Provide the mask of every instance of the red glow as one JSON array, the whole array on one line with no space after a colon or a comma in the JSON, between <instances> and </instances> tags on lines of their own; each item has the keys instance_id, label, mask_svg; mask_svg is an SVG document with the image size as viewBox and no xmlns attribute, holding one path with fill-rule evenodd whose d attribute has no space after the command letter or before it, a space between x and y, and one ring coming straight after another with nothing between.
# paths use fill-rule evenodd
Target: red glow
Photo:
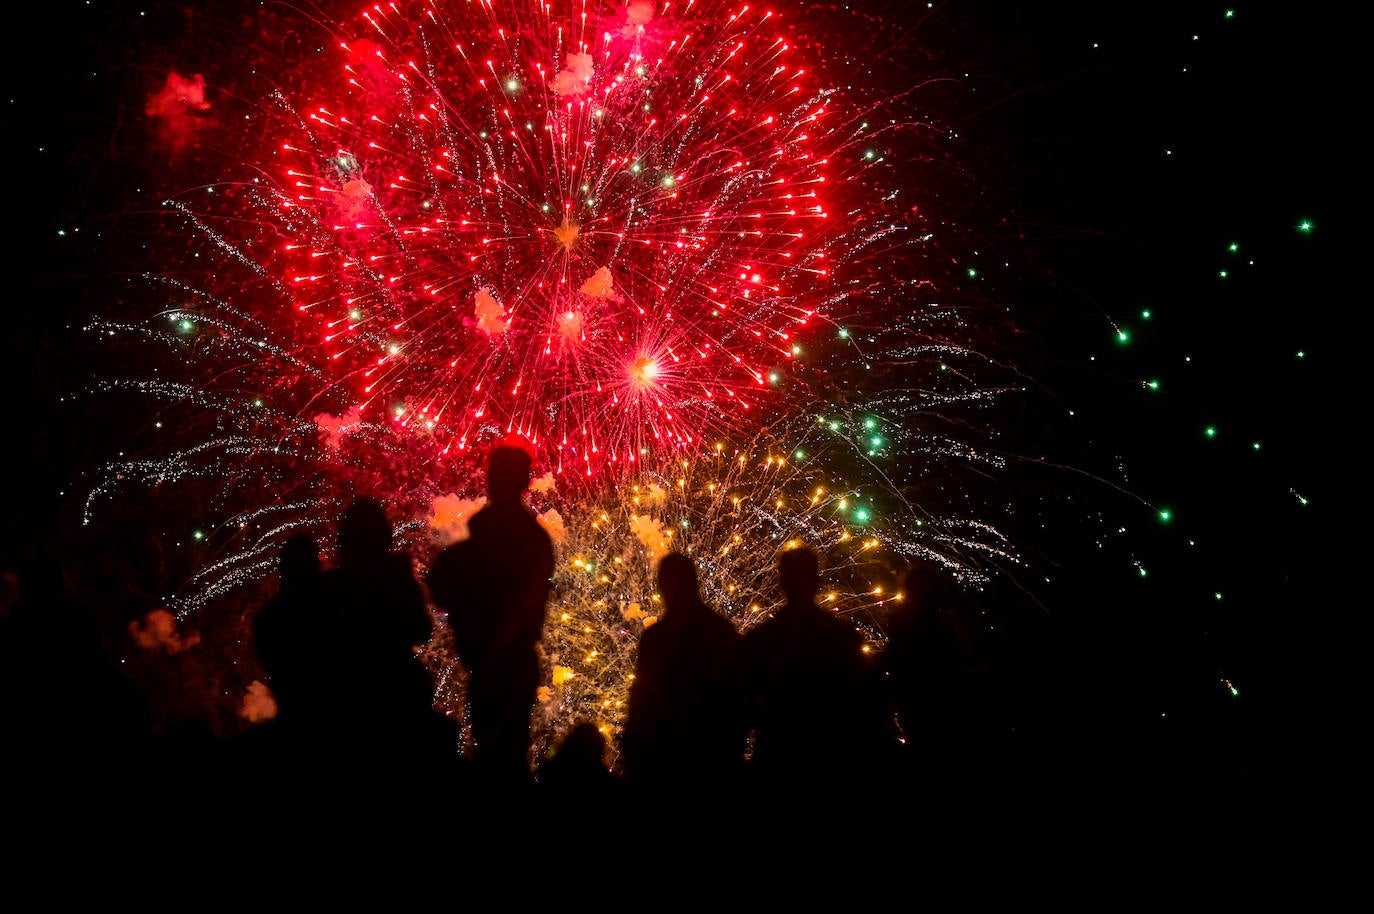
<instances>
[{"instance_id":1,"label":"red glow","mask_svg":"<svg viewBox=\"0 0 1374 914\"><path fill-rule=\"evenodd\" d=\"M814 129L822 98L804 84L773 13L700 6L629 24L625 8L594 18L570 0L532 8L502 0L476 5L438 0L375 7L357 23L360 37L339 44L326 77L303 77L292 104L311 112L306 121L284 116L268 143L282 187L310 187L278 227L291 237L262 264L271 273L310 287L299 339L309 341L356 309L364 313L321 367L350 403L366 390L376 411L407 402L430 403L436 412L423 437L444 452L455 442L492 441L492 429L517 429L565 455L544 455L550 463L683 445L740 420L710 405L721 394L747 389L745 408L773 396L756 383L778 356L768 337L820 308L828 293L812 264L838 235L801 228L824 218L818 208L793 209L791 187L825 181L819 169L845 138Z\"/></svg>"}]
</instances>

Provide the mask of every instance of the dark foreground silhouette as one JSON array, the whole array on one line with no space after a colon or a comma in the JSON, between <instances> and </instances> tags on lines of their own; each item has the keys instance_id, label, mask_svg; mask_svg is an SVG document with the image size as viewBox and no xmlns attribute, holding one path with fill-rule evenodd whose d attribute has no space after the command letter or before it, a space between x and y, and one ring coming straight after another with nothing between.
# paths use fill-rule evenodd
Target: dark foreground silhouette
<instances>
[{"instance_id":1,"label":"dark foreground silhouette","mask_svg":"<svg viewBox=\"0 0 1374 914\"><path fill-rule=\"evenodd\" d=\"M852 626L815 603L820 581L817 553L804 547L782 552L777 565L779 585L786 598L783 608L745 635L732 661L732 684L744 705L745 724L752 730L754 742L749 768L751 779L787 787L806 786L816 789L833 790L855 778L870 777L890 770L897 746L889 705L876 667L866 659L863 640Z\"/></svg>"},{"instance_id":2,"label":"dark foreground silhouette","mask_svg":"<svg viewBox=\"0 0 1374 914\"><path fill-rule=\"evenodd\" d=\"M374 767L403 774L417 767L431 768L452 754L456 743L456 729L434 707L433 686L415 651L433 637L433 624L423 591L413 574L409 555L391 551L392 528L383 507L373 500L361 499L346 511L339 530L338 565L321 577L319 599L324 620L322 628L327 664L321 684L332 693L323 710L331 753L337 753L339 763L364 771Z\"/></svg>"},{"instance_id":3,"label":"dark foreground silhouette","mask_svg":"<svg viewBox=\"0 0 1374 914\"><path fill-rule=\"evenodd\" d=\"M538 649L555 558L550 538L521 499L531 480L531 456L520 447L504 446L494 449L488 463L488 503L469 520L470 537L448 547L437 556L427 577L432 598L447 614L456 650L468 674L468 706L475 767L482 777L516 785L530 779L530 717L538 686L540 669Z\"/></svg>"},{"instance_id":4,"label":"dark foreground silhouette","mask_svg":"<svg viewBox=\"0 0 1374 914\"><path fill-rule=\"evenodd\" d=\"M587 805L632 810L645 817L726 808L766 796L780 801L768 809L803 815L846 806L856 794L895 810L1129 787L1138 795L1177 796L1244 787L1242 761L1205 770L1193 747L1226 745L1198 713L1194 731L1175 727L1173 742L1111 729L1110 682L1073 678L1080 664L1062 646L1023 637L1016 664L990 651L978 633L977 607L940 566L914 563L885 622L886 643L867 643L851 624L817 601L821 568L813 550L793 548L776 557L777 584L785 603L742 636L701 595L721 592L688 555L669 553L656 570L665 611L641 638L623 734L586 721L568 731L539 766L530 757L530 722L540 675L539 648L554 569L553 544L523 501L533 469L527 452L501 447L489 456L489 504L471 519L472 537L443 551L431 565L429 599L444 612L468 679L470 744L460 740L455 722L435 710L434 683L416 654L440 626L406 555L393 549L391 524L381 504L361 498L341 520L333 568L323 569L319 543L294 536L278 555L278 591L252 619L252 635L277 707L276 716L228 739L196 721L154 724L147 701L100 644L101 622L70 597L53 561L7 562L0 584L0 613L6 757L16 798L90 800L98 794L136 806L175 787L230 819L312 799L322 808L348 812L367 800L382 808L500 814L517 795L580 815ZM105 604L140 603L132 589L111 584ZM148 611L140 605L115 628Z\"/></svg>"},{"instance_id":5,"label":"dark foreground silhouette","mask_svg":"<svg viewBox=\"0 0 1374 914\"><path fill-rule=\"evenodd\" d=\"M661 619L641 635L621 750L626 778L637 787L676 788L728 784L740 777L743 760L745 720L727 677L728 664L741 637L730 622L701 600L695 563L684 554L671 552L659 562L658 585L666 609Z\"/></svg>"},{"instance_id":6,"label":"dark foreground silhouette","mask_svg":"<svg viewBox=\"0 0 1374 914\"><path fill-rule=\"evenodd\" d=\"M320 628L325 622L321 588L322 566L316 541L306 534L295 534L285 543L278 559L278 592L254 616L254 638L258 656L268 677L277 706L276 717L264 724L256 739L288 757L299 756L327 743L327 735L323 728L329 701L327 659L319 642Z\"/></svg>"}]
</instances>

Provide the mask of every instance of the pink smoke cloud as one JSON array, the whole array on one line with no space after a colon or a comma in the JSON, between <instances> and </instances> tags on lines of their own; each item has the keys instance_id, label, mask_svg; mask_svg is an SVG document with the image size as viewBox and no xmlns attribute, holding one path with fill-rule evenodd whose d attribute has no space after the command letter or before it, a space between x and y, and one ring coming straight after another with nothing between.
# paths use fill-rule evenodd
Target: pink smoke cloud
<instances>
[{"instance_id":1,"label":"pink smoke cloud","mask_svg":"<svg viewBox=\"0 0 1374 914\"><path fill-rule=\"evenodd\" d=\"M625 37L633 37L640 28L652 20L654 16L654 5L648 0L636 0L629 4L626 10L626 21L621 33Z\"/></svg>"},{"instance_id":2,"label":"pink smoke cloud","mask_svg":"<svg viewBox=\"0 0 1374 914\"><path fill-rule=\"evenodd\" d=\"M588 92L593 72L593 57L587 53L575 53L569 55L566 68L555 75L551 84L553 91L560 95L579 95Z\"/></svg>"},{"instance_id":3,"label":"pink smoke cloud","mask_svg":"<svg viewBox=\"0 0 1374 914\"><path fill-rule=\"evenodd\" d=\"M552 541L559 544L567 542L567 530L563 519L557 510L550 509L536 516L537 520L549 535Z\"/></svg>"},{"instance_id":4,"label":"pink smoke cloud","mask_svg":"<svg viewBox=\"0 0 1374 914\"><path fill-rule=\"evenodd\" d=\"M145 105L145 114L157 123L161 140L173 154L178 154L194 142L198 133L212 122L205 114L212 107L206 99L204 77L199 73L187 79L174 71L168 74L162 88L149 96Z\"/></svg>"},{"instance_id":5,"label":"pink smoke cloud","mask_svg":"<svg viewBox=\"0 0 1374 914\"><path fill-rule=\"evenodd\" d=\"M342 443L344 437L357 429L361 424L361 415L358 407L354 407L342 416L337 416L327 413L322 413L314 417L314 421L325 443L328 447L337 449Z\"/></svg>"},{"instance_id":6,"label":"pink smoke cloud","mask_svg":"<svg viewBox=\"0 0 1374 914\"><path fill-rule=\"evenodd\" d=\"M278 706L274 696L269 687L259 680L254 680L249 686L243 697L239 710L239 716L251 723L257 723L276 718L278 711Z\"/></svg>"},{"instance_id":7,"label":"pink smoke cloud","mask_svg":"<svg viewBox=\"0 0 1374 914\"><path fill-rule=\"evenodd\" d=\"M484 287L476 293L475 304L475 316L477 320L477 327L488 335L497 336L504 334L508 325L506 310L490 291Z\"/></svg>"},{"instance_id":8,"label":"pink smoke cloud","mask_svg":"<svg viewBox=\"0 0 1374 914\"><path fill-rule=\"evenodd\" d=\"M486 504L486 498L467 499L457 495L442 495L432 501L430 514L427 520L437 542L444 545L469 538L468 520Z\"/></svg>"},{"instance_id":9,"label":"pink smoke cloud","mask_svg":"<svg viewBox=\"0 0 1374 914\"><path fill-rule=\"evenodd\" d=\"M595 298L608 298L616 300L612 275L608 267L601 267L596 271L582 284L579 290L582 294Z\"/></svg>"},{"instance_id":10,"label":"pink smoke cloud","mask_svg":"<svg viewBox=\"0 0 1374 914\"><path fill-rule=\"evenodd\" d=\"M129 623L129 631L135 642L140 647L151 651L164 650L167 654L175 655L194 647L200 643L200 635L194 631L183 637L177 630L177 620L173 614L165 610L153 610L147 614L143 623L136 620Z\"/></svg>"}]
</instances>

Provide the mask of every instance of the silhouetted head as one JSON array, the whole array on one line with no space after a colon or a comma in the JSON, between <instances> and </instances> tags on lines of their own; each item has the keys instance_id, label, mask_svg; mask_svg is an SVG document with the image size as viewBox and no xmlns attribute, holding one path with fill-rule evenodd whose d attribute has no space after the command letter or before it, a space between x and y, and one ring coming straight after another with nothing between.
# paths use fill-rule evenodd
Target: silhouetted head
<instances>
[{"instance_id":1,"label":"silhouetted head","mask_svg":"<svg viewBox=\"0 0 1374 914\"><path fill-rule=\"evenodd\" d=\"M676 607L687 607L700 602L698 579L695 566L692 560L682 553L670 552L661 559L658 568L658 588L662 594L665 604L670 611Z\"/></svg>"},{"instance_id":2,"label":"silhouetted head","mask_svg":"<svg viewBox=\"0 0 1374 914\"><path fill-rule=\"evenodd\" d=\"M605 736L595 724L587 721L582 721L572 728L560 742L557 754L568 760L573 760L586 769L604 768L608 745Z\"/></svg>"},{"instance_id":3,"label":"silhouetted head","mask_svg":"<svg viewBox=\"0 0 1374 914\"><path fill-rule=\"evenodd\" d=\"M339 530L339 560L341 565L349 565L360 561L365 562L384 556L390 548L392 533L390 522L381 503L372 498L359 498L349 507L342 518Z\"/></svg>"},{"instance_id":4,"label":"silhouetted head","mask_svg":"<svg viewBox=\"0 0 1374 914\"><path fill-rule=\"evenodd\" d=\"M304 533L296 533L291 536L282 547L278 557L278 568L282 590L293 588L308 583L320 574L321 569L318 546L314 538Z\"/></svg>"},{"instance_id":5,"label":"silhouetted head","mask_svg":"<svg viewBox=\"0 0 1374 914\"><path fill-rule=\"evenodd\" d=\"M493 502L518 501L530 482L532 467L532 457L527 451L519 447L508 445L500 445L491 452L488 463L487 484L489 498Z\"/></svg>"},{"instance_id":6,"label":"silhouetted head","mask_svg":"<svg viewBox=\"0 0 1374 914\"><path fill-rule=\"evenodd\" d=\"M820 583L819 568L819 559L815 551L807 547L799 547L785 551L778 556L778 569L780 584L789 605L812 605Z\"/></svg>"}]
</instances>

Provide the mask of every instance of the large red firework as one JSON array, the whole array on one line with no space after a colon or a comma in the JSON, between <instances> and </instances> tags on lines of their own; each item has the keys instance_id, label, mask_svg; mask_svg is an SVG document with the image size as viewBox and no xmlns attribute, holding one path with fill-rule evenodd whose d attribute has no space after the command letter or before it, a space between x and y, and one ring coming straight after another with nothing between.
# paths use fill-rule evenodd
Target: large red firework
<instances>
[{"instance_id":1,"label":"large red firework","mask_svg":"<svg viewBox=\"0 0 1374 914\"><path fill-rule=\"evenodd\" d=\"M606 8L566 0L538 3L424 1L370 6L331 52L333 76L276 97L283 116L266 169L274 184L276 241L253 257L290 295L300 316L292 330L324 371L334 400L364 420L398 423L432 439L437 459L515 432L532 440L551 467L588 475L634 464L648 453L692 444L747 417L798 350L798 334L818 319L830 283L832 247L844 228L826 212L832 158L846 140L826 91L815 87L773 12L752 7L638 2Z\"/></svg>"}]
</instances>

